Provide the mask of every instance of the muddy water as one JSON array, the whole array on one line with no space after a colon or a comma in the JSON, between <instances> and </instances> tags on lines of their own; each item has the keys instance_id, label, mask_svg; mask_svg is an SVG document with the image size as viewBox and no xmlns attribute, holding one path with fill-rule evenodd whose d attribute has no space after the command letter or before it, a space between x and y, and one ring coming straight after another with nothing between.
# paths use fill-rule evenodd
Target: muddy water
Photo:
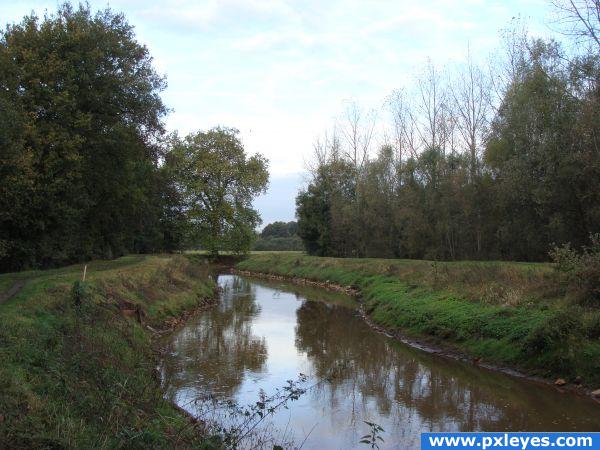
<instances>
[{"instance_id":1,"label":"muddy water","mask_svg":"<svg viewBox=\"0 0 600 450\"><path fill-rule=\"evenodd\" d=\"M384 427L382 448L419 448L419 434L424 431L600 431L600 405L589 399L561 393L556 389L439 357L408 347L370 329L357 314L354 299L320 290L229 275L220 275L218 281L223 290L221 304L190 320L184 328L170 336L165 344L168 350L162 369L167 396L192 413L198 413L207 405L197 400L211 394L218 398L234 400L243 405L256 403L261 388L269 395L302 373L309 376L306 386L312 386L300 399L289 404L289 408L278 411L269 423L272 434L280 433L280 439L303 443L303 449L344 449L369 447L359 443L360 437L369 431L364 421L372 421Z\"/></svg>"}]
</instances>

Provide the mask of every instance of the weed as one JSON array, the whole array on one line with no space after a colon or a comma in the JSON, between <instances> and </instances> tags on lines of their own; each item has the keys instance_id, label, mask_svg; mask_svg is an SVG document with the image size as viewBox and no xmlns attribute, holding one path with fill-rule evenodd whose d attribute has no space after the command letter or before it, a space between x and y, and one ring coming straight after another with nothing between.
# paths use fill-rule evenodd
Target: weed
<instances>
[{"instance_id":1,"label":"weed","mask_svg":"<svg viewBox=\"0 0 600 450\"><path fill-rule=\"evenodd\" d=\"M284 448L275 442L278 433L266 421L282 408L288 409L289 403L297 400L314 386L306 386L308 377L300 373L297 380L289 380L282 388L276 389L274 394L269 395L261 389L257 401L249 405L240 405L234 401L220 398L210 394L196 400L196 407L199 412L199 418L203 423L209 435L218 436L222 447L230 449L247 448L264 448L268 445L274 448ZM292 442L282 442L286 446L290 446ZM282 436L280 439L286 440L286 436Z\"/></svg>"},{"instance_id":2,"label":"weed","mask_svg":"<svg viewBox=\"0 0 600 450\"><path fill-rule=\"evenodd\" d=\"M375 423L367 421L363 422L368 425L370 429L369 433L361 437L359 443L370 445L371 449L379 449L379 442L383 443L384 441L383 437L380 434L386 431L379 425Z\"/></svg>"}]
</instances>

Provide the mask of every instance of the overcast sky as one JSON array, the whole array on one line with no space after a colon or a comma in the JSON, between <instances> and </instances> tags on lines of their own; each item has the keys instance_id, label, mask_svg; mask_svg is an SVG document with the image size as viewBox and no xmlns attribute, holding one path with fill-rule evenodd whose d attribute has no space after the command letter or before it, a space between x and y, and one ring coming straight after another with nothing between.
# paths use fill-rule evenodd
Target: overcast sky
<instances>
[{"instance_id":1,"label":"overcast sky","mask_svg":"<svg viewBox=\"0 0 600 450\"><path fill-rule=\"evenodd\" d=\"M94 10L110 6L113 10L123 12L135 29L138 40L147 45L159 71L167 76L168 87L163 96L164 101L172 110L166 121L169 129L185 133L218 125L234 126L240 130L246 148L250 153L261 152L270 160L271 184L268 194L256 202L265 224L277 220L292 220L294 216L294 196L301 183L305 160L311 156L313 140L324 131L342 111L344 101L351 99L366 107L381 110L384 98L392 91L409 83L428 57L439 65L462 60L469 47L472 54L484 59L499 46L499 30L509 27L512 17L523 16L535 34L546 33L552 10L548 0L363 0L314 0L292 1L264 0L177 0L171 1L129 0L91 1ZM0 18L3 23L17 21L34 9L39 15L56 10L57 1L0 0Z\"/></svg>"}]
</instances>

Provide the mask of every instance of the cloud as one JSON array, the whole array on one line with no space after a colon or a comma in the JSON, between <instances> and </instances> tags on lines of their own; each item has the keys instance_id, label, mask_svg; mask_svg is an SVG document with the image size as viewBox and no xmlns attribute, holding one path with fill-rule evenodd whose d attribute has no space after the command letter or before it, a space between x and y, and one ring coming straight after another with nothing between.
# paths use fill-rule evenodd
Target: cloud
<instances>
[{"instance_id":1,"label":"cloud","mask_svg":"<svg viewBox=\"0 0 600 450\"><path fill-rule=\"evenodd\" d=\"M249 26L258 27L262 25L275 23L281 21L286 21L294 18L294 11L285 2L276 0L209 0L205 1L181 0L166 2L155 1L146 3L138 13L141 18L181 32L218 32L219 34L234 33L238 31L240 26Z\"/></svg>"},{"instance_id":2,"label":"cloud","mask_svg":"<svg viewBox=\"0 0 600 450\"><path fill-rule=\"evenodd\" d=\"M285 50L291 48L307 48L314 47L322 43L317 35L305 32L301 30L277 30L261 31L249 37L240 38L232 43L231 48L240 51L268 51Z\"/></svg>"}]
</instances>

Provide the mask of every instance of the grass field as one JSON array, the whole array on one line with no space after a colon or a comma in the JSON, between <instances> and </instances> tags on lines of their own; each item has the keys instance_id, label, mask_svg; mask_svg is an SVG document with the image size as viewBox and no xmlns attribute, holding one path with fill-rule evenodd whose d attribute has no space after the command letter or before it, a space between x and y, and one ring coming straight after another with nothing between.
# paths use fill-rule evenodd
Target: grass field
<instances>
[{"instance_id":1,"label":"grass field","mask_svg":"<svg viewBox=\"0 0 600 450\"><path fill-rule=\"evenodd\" d=\"M111 261L99 261L88 264L86 284L75 284L82 276L82 264L54 270L0 274L0 294L16 284L25 281L20 291L0 306L0 448L112 448L203 447L203 439L193 428L186 417L163 399L156 372L156 357L147 325L162 327L213 297L214 283L208 280L205 265L191 263L183 256L130 256ZM124 310L139 311L143 326L134 317L125 317Z\"/></svg>"},{"instance_id":2,"label":"grass field","mask_svg":"<svg viewBox=\"0 0 600 450\"><path fill-rule=\"evenodd\" d=\"M374 259L344 259L312 257L296 253L273 252L261 254L253 254L236 265L239 269L329 282L358 288L363 296L365 310L375 322L389 330L443 345L489 363L517 368L530 374L548 377L561 377L573 382L578 377L590 388L600 388L600 312L596 309L582 307L565 298L564 288L551 264L496 262L445 262Z\"/></svg>"}]
</instances>

